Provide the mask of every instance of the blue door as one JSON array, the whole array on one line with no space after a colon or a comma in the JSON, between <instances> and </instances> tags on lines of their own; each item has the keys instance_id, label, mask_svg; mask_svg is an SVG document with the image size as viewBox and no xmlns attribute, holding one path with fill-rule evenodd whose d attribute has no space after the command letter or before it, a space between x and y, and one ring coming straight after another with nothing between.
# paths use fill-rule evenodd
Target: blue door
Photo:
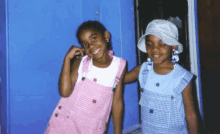
<instances>
[{"instance_id":1,"label":"blue door","mask_svg":"<svg viewBox=\"0 0 220 134\"><path fill-rule=\"evenodd\" d=\"M112 37L113 50L116 56L122 57L128 61L128 70L136 66L135 26L134 19L134 9L133 0L80 0L76 1L70 0L65 1L57 0L40 0L36 1L22 0L3 0L0 5L1 15L0 13L1 23L1 35L0 39L1 45L1 71L2 85L1 98L2 102L1 107L1 132L4 134L42 134L46 128L51 115L55 107L59 100L60 96L58 92L58 80L62 65L63 59L71 45L79 45L75 36L77 28L83 21L90 20L98 20L102 22L110 32ZM137 83L133 83L125 86L124 98L125 102L124 125L124 129L139 123L138 96ZM109 130L109 134L113 133L112 122L111 120Z\"/></svg>"}]
</instances>

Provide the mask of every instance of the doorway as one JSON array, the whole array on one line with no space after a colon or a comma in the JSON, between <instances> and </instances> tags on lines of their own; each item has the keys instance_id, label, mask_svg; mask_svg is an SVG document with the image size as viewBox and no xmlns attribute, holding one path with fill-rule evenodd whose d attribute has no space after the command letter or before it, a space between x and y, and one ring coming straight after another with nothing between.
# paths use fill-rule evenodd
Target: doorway
<instances>
[{"instance_id":1,"label":"doorway","mask_svg":"<svg viewBox=\"0 0 220 134\"><path fill-rule=\"evenodd\" d=\"M148 25L148 23L154 19L159 19L172 20L178 23L179 37L180 41L183 45L184 49L183 53L180 56L180 61L179 63L185 68L189 70L190 70L189 59L189 54L188 33L188 27L187 12L188 8L186 0L165 0L167 1L161 0L135 0L136 10L136 29L137 27L136 34L137 36L136 41L144 34L146 26ZM138 64L142 64L147 59L147 55L138 50L137 49L138 59ZM179 21L176 20L180 19L179 20Z\"/></svg>"}]
</instances>

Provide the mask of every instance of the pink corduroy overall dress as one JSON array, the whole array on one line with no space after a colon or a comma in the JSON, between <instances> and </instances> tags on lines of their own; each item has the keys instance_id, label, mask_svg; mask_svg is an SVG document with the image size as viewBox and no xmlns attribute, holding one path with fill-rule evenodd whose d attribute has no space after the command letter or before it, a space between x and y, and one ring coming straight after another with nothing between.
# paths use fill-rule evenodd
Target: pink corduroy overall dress
<instances>
[{"instance_id":1,"label":"pink corduroy overall dress","mask_svg":"<svg viewBox=\"0 0 220 134\"><path fill-rule=\"evenodd\" d=\"M83 76L80 82L76 83L73 93L67 98L61 98L51 117L45 134L103 134L105 130L106 123L108 122L109 116L111 110L113 95L113 87L108 87L98 84L94 81L89 80L91 79L86 78L86 74L88 71L89 62L91 62L91 60L88 56L83 62L82 70ZM119 81L124 68L126 62L121 57L120 63L117 74L114 85L117 85Z\"/></svg>"}]
</instances>

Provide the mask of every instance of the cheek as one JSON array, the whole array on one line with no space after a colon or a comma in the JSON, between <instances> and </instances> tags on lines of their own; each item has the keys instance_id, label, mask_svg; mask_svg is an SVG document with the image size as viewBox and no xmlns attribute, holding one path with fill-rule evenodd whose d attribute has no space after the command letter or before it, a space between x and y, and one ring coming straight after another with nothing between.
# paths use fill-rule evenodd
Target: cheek
<instances>
[{"instance_id":1,"label":"cheek","mask_svg":"<svg viewBox=\"0 0 220 134\"><path fill-rule=\"evenodd\" d=\"M107 43L103 40L98 42L100 43L98 44L105 45L106 47Z\"/></svg>"},{"instance_id":2,"label":"cheek","mask_svg":"<svg viewBox=\"0 0 220 134\"><path fill-rule=\"evenodd\" d=\"M105 42L101 41L100 43L99 41L99 45L104 49L102 50L105 50L107 49L107 45L109 45Z\"/></svg>"},{"instance_id":3,"label":"cheek","mask_svg":"<svg viewBox=\"0 0 220 134\"><path fill-rule=\"evenodd\" d=\"M149 55L151 53L151 49L150 48L146 48L146 51Z\"/></svg>"},{"instance_id":4,"label":"cheek","mask_svg":"<svg viewBox=\"0 0 220 134\"><path fill-rule=\"evenodd\" d=\"M172 51L168 50L164 50L164 53L168 56L166 57L171 57L172 53Z\"/></svg>"},{"instance_id":5,"label":"cheek","mask_svg":"<svg viewBox=\"0 0 220 134\"><path fill-rule=\"evenodd\" d=\"M88 48L84 48L84 52L88 55L89 55L89 49Z\"/></svg>"},{"instance_id":6,"label":"cheek","mask_svg":"<svg viewBox=\"0 0 220 134\"><path fill-rule=\"evenodd\" d=\"M148 57L151 58L153 57L150 55L152 55L151 51L148 50L147 53Z\"/></svg>"}]
</instances>

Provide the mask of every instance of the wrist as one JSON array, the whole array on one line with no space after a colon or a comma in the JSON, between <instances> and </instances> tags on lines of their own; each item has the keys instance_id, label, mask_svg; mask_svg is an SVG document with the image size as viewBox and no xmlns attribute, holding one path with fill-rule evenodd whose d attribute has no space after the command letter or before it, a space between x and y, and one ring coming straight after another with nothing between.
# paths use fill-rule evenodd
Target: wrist
<instances>
[{"instance_id":1,"label":"wrist","mask_svg":"<svg viewBox=\"0 0 220 134\"><path fill-rule=\"evenodd\" d=\"M116 125L118 126L114 126L114 134L122 134L122 128L121 127L123 126L120 125Z\"/></svg>"},{"instance_id":2,"label":"wrist","mask_svg":"<svg viewBox=\"0 0 220 134\"><path fill-rule=\"evenodd\" d=\"M114 134L122 134L122 132L120 131L114 131Z\"/></svg>"},{"instance_id":3,"label":"wrist","mask_svg":"<svg viewBox=\"0 0 220 134\"><path fill-rule=\"evenodd\" d=\"M67 54L64 59L64 61L67 61L69 62L73 59L71 58L70 58Z\"/></svg>"}]
</instances>

